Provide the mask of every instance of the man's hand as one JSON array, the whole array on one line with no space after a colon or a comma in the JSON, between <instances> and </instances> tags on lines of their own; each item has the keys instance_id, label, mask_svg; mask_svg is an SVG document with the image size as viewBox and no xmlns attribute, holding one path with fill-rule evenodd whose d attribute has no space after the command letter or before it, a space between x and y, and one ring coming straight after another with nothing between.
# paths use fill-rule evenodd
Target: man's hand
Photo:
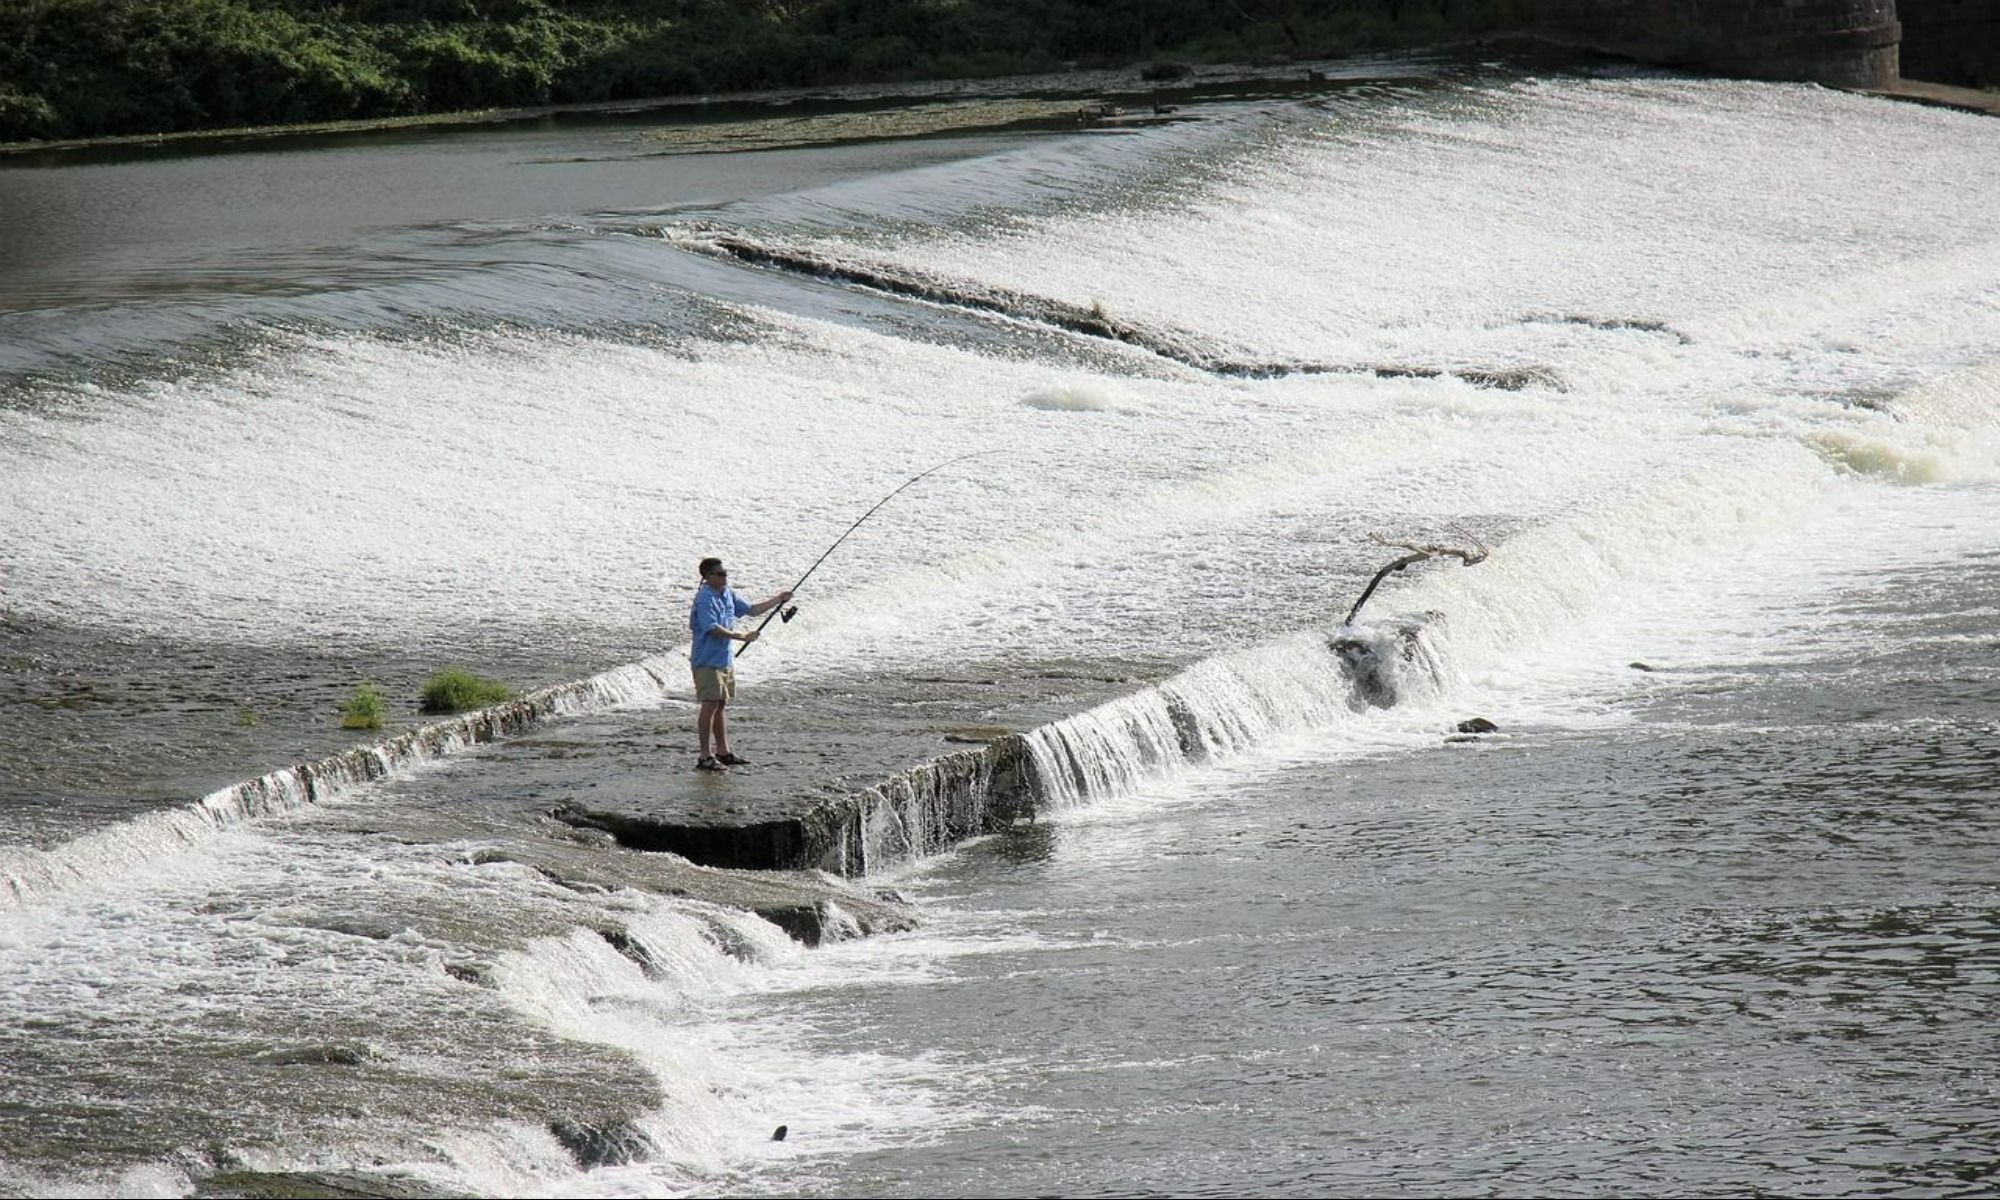
<instances>
[{"instance_id":1,"label":"man's hand","mask_svg":"<svg viewBox=\"0 0 2000 1200\"><path fill-rule=\"evenodd\" d=\"M776 603L781 605L789 601L793 598L794 592L790 590L783 590L774 599Z\"/></svg>"},{"instance_id":2,"label":"man's hand","mask_svg":"<svg viewBox=\"0 0 2000 1200\"><path fill-rule=\"evenodd\" d=\"M752 630L743 635L741 639L746 645L755 642L761 636L758 631Z\"/></svg>"}]
</instances>

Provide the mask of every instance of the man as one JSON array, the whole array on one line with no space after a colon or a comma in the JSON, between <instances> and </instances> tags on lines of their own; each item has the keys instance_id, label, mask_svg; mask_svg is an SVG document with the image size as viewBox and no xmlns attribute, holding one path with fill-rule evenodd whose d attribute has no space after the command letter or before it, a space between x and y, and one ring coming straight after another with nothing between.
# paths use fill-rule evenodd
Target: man
<instances>
[{"instance_id":1,"label":"man","mask_svg":"<svg viewBox=\"0 0 2000 1200\"><path fill-rule=\"evenodd\" d=\"M793 593L788 590L754 605L742 599L728 585L728 574L719 558L709 557L700 561L698 568L702 584L697 590L690 617L692 640L690 656L699 708L698 721L699 755L696 770L720 773L748 761L732 753L726 733L725 708L734 695L733 642L752 643L759 637L755 631L739 632L732 627L740 617L758 616L789 601Z\"/></svg>"}]
</instances>

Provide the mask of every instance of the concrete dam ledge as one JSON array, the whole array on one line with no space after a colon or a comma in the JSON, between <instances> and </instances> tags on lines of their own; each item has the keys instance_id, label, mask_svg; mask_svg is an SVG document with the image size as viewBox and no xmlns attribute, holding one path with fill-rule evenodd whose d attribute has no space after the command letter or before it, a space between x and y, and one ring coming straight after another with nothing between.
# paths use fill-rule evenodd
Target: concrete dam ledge
<instances>
[{"instance_id":1,"label":"concrete dam ledge","mask_svg":"<svg viewBox=\"0 0 2000 1200\"><path fill-rule=\"evenodd\" d=\"M670 694L686 667L677 657L644 660L478 711L450 717L233 784L192 801L101 826L55 846L0 854L0 910L31 904L74 887L89 886L254 821L300 818L408 840L452 845L498 837L509 858L538 854L551 841L633 850L670 852L691 868L818 872L849 878L933 854L1029 817L1042 796L1027 733L1167 676L1181 663L1050 658L998 668L977 665L922 678L880 676L761 686L730 720L739 747L757 763L723 776L694 770L693 705ZM816 884L804 898L759 898L754 910L819 906ZM417 768L463 755L478 763L440 774ZM677 870L663 855L634 869ZM578 863L546 864L565 880Z\"/></svg>"},{"instance_id":2,"label":"concrete dam ledge","mask_svg":"<svg viewBox=\"0 0 2000 1200\"><path fill-rule=\"evenodd\" d=\"M628 850L672 853L703 867L737 870L791 871L814 870L850 877L930 855L1033 818L1041 791L1025 736L996 730L979 746L947 754L893 774L873 786L850 792L827 791L790 797L765 795L750 811L718 812L668 783L655 802L640 806L627 802L613 807L573 801L555 806L548 815L568 825L607 833ZM752 772L739 771L725 787L757 787ZM696 778L695 788L710 781Z\"/></svg>"}]
</instances>

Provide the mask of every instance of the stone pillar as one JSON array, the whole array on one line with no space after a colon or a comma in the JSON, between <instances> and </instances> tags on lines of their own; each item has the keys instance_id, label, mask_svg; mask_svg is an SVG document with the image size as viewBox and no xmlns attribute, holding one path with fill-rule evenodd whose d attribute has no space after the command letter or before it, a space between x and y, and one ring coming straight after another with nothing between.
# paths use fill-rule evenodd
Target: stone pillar
<instances>
[{"instance_id":1,"label":"stone pillar","mask_svg":"<svg viewBox=\"0 0 2000 1200\"><path fill-rule=\"evenodd\" d=\"M1902 35L1894 0L1536 0L1537 31L1552 41L1595 48L1648 62L1756 78L1799 80L1852 88L1878 88L1892 85L1899 76L1898 47Z\"/></svg>"},{"instance_id":2,"label":"stone pillar","mask_svg":"<svg viewBox=\"0 0 2000 1200\"><path fill-rule=\"evenodd\" d=\"M2000 86L2000 0L1898 0L1904 34L1901 53L1903 74L1912 79L1974 87Z\"/></svg>"}]
</instances>

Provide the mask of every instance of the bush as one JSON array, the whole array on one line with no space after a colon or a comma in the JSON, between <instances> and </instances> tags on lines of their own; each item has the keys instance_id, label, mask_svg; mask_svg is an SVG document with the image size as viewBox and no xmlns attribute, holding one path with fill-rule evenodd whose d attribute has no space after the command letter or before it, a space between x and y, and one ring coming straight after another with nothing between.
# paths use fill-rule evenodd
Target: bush
<instances>
[{"instance_id":1,"label":"bush","mask_svg":"<svg viewBox=\"0 0 2000 1200\"><path fill-rule=\"evenodd\" d=\"M385 710L385 703L379 690L373 684L364 684L357 688L354 694L343 707L342 729L363 730L378 729L382 727Z\"/></svg>"},{"instance_id":2,"label":"bush","mask_svg":"<svg viewBox=\"0 0 2000 1200\"><path fill-rule=\"evenodd\" d=\"M5 85L0 85L0 130L10 131L15 138L46 138L54 136L62 127L61 118L49 101L40 95L25 95Z\"/></svg>"},{"instance_id":3,"label":"bush","mask_svg":"<svg viewBox=\"0 0 2000 1200\"><path fill-rule=\"evenodd\" d=\"M513 699L516 693L504 683L475 675L459 669L448 669L435 675L424 685L419 709L426 714L456 713L481 708Z\"/></svg>"}]
</instances>

